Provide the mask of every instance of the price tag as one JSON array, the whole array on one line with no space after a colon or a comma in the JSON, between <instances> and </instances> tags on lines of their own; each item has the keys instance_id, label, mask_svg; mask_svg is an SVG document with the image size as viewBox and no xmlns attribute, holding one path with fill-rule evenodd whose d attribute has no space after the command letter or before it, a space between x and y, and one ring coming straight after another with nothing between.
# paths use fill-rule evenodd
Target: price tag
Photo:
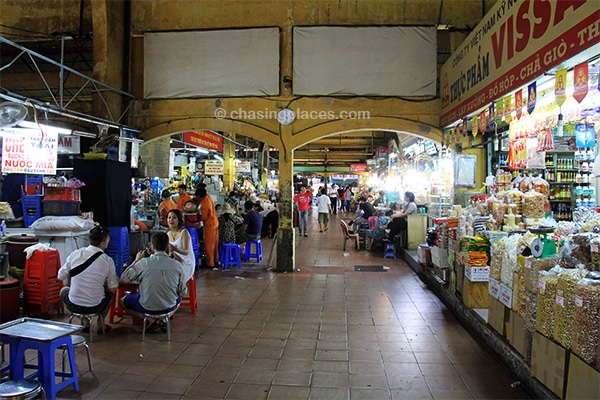
<instances>
[{"instance_id":1,"label":"price tag","mask_svg":"<svg viewBox=\"0 0 600 400\"><path fill-rule=\"evenodd\" d=\"M565 301L563 296L558 296L557 294L555 301L556 304L561 306L564 307L564 301Z\"/></svg>"},{"instance_id":2,"label":"price tag","mask_svg":"<svg viewBox=\"0 0 600 400\"><path fill-rule=\"evenodd\" d=\"M538 281L538 286L539 292L540 294L544 294L546 289L546 283L547 282L539 280L541 281Z\"/></svg>"},{"instance_id":3,"label":"price tag","mask_svg":"<svg viewBox=\"0 0 600 400\"><path fill-rule=\"evenodd\" d=\"M531 268L531 259L526 259L524 265L525 268Z\"/></svg>"},{"instance_id":4,"label":"price tag","mask_svg":"<svg viewBox=\"0 0 600 400\"><path fill-rule=\"evenodd\" d=\"M598 244L594 244L592 245L591 246L591 252L596 253L600 252L600 250Z\"/></svg>"},{"instance_id":5,"label":"price tag","mask_svg":"<svg viewBox=\"0 0 600 400\"><path fill-rule=\"evenodd\" d=\"M576 295L575 298L575 303L577 307L583 307L583 297Z\"/></svg>"}]
</instances>

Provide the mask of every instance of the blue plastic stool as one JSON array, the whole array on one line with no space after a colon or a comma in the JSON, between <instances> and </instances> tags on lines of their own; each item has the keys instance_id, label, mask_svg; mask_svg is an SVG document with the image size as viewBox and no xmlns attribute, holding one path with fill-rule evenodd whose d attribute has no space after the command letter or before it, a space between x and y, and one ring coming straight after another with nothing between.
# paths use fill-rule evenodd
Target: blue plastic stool
<instances>
[{"instance_id":1,"label":"blue plastic stool","mask_svg":"<svg viewBox=\"0 0 600 400\"><path fill-rule=\"evenodd\" d=\"M234 243L227 243L221 245L220 261L223 268L225 270L229 269L229 265L237 265L240 270L242 268L241 263L241 253L239 245Z\"/></svg>"},{"instance_id":2,"label":"blue plastic stool","mask_svg":"<svg viewBox=\"0 0 600 400\"><path fill-rule=\"evenodd\" d=\"M258 240L251 240L246 242L245 247L245 253L244 257L245 261L249 261L251 257L252 258L256 258L257 262L261 262L263 258L262 253L262 244L260 239L256 239ZM252 252L252 244L256 245L255 246L255 250L256 251Z\"/></svg>"},{"instance_id":3,"label":"blue plastic stool","mask_svg":"<svg viewBox=\"0 0 600 400\"><path fill-rule=\"evenodd\" d=\"M192 243L192 248L194 253L196 265L196 268L199 268L200 264L199 244L198 233L197 228L193 227L185 227L185 228L188 232L190 235Z\"/></svg>"},{"instance_id":4,"label":"blue plastic stool","mask_svg":"<svg viewBox=\"0 0 600 400\"><path fill-rule=\"evenodd\" d=\"M56 399L56 393L72 383L76 392L79 392L79 385L74 352L71 336L67 335L51 341L43 341L24 339L19 340L16 351L15 362L12 379L18 380L24 378L24 369L34 367L24 363L24 358L25 350L30 349L38 350L38 359L37 372L30 375L25 379L30 379L37 377L39 382L41 382L48 399ZM70 372L62 372L56 371L55 353L58 349L67 351L69 359ZM62 382L56 384L56 376L67 378Z\"/></svg>"},{"instance_id":5,"label":"blue plastic stool","mask_svg":"<svg viewBox=\"0 0 600 400\"><path fill-rule=\"evenodd\" d=\"M384 258L396 258L396 249L394 243L386 243Z\"/></svg>"}]
</instances>

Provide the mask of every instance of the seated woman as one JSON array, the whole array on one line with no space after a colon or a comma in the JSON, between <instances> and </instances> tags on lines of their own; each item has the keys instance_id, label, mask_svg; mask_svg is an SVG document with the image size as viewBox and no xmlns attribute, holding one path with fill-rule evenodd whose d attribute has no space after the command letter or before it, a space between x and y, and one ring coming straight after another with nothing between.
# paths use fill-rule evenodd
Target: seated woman
<instances>
[{"instance_id":1,"label":"seated woman","mask_svg":"<svg viewBox=\"0 0 600 400\"><path fill-rule=\"evenodd\" d=\"M235 243L235 232L238 224L243 224L243 219L235 213L235 209L227 202L222 206L221 214L218 218L219 222L218 232L219 238L219 243Z\"/></svg>"},{"instance_id":2,"label":"seated woman","mask_svg":"<svg viewBox=\"0 0 600 400\"><path fill-rule=\"evenodd\" d=\"M367 230L365 234L367 238L371 238L374 242L379 241L386 239L386 227L391 221L390 217L394 212L391 210L387 210L384 216L378 216L376 225L373 230Z\"/></svg>"},{"instance_id":3,"label":"seated woman","mask_svg":"<svg viewBox=\"0 0 600 400\"><path fill-rule=\"evenodd\" d=\"M395 213L390 216L391 220L385 229L391 229L388 235L388 239L391 240L399 233L407 229L407 216L411 214L417 214L418 209L415 201L415 197L413 192L405 192L405 203L402 209Z\"/></svg>"}]
</instances>

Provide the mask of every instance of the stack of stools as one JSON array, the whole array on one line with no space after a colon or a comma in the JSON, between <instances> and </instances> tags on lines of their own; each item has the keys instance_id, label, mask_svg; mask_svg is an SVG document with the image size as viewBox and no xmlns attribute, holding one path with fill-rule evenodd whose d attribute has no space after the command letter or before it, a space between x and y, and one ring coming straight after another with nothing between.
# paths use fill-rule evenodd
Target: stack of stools
<instances>
[{"instance_id":1,"label":"stack of stools","mask_svg":"<svg viewBox=\"0 0 600 400\"><path fill-rule=\"evenodd\" d=\"M261 238L256 240L251 240L246 242L245 246L245 250L244 261L248 261L252 258L256 258L257 262L261 262L263 258L262 253L262 247ZM254 251L252 251L252 247L254 244Z\"/></svg>"},{"instance_id":2,"label":"stack of stools","mask_svg":"<svg viewBox=\"0 0 600 400\"><path fill-rule=\"evenodd\" d=\"M240 246L235 243L226 243L224 244L219 244L220 251L219 254L220 262L224 270L229 269L229 265L237 265L240 270L242 268L241 263L241 255Z\"/></svg>"},{"instance_id":3,"label":"stack of stools","mask_svg":"<svg viewBox=\"0 0 600 400\"><path fill-rule=\"evenodd\" d=\"M60 291L63 285L62 281L58 277L58 271L61 267L59 251L52 249L46 250L35 250L30 258L26 260L24 275L24 284L23 288L24 296L24 310L26 315L31 315L40 316L47 318L51 311L55 311L59 313L63 313L63 306L60 296Z\"/></svg>"},{"instance_id":4,"label":"stack of stools","mask_svg":"<svg viewBox=\"0 0 600 400\"><path fill-rule=\"evenodd\" d=\"M110 241L108 246L105 250L105 253L111 257L115 264L116 272L117 276L120 276L122 272L129 264L130 249L129 242L129 234L128 227L109 227Z\"/></svg>"},{"instance_id":5,"label":"stack of stools","mask_svg":"<svg viewBox=\"0 0 600 400\"><path fill-rule=\"evenodd\" d=\"M186 231L187 230L191 237L192 242L192 246L195 258L196 265L196 269L200 267L200 255L199 246L198 231L196 227L185 227Z\"/></svg>"}]
</instances>

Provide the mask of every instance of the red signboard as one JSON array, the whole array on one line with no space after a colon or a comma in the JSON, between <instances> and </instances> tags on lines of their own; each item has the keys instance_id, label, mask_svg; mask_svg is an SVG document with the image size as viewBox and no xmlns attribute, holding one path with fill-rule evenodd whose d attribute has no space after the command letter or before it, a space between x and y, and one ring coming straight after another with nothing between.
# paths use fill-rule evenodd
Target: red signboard
<instances>
[{"instance_id":1,"label":"red signboard","mask_svg":"<svg viewBox=\"0 0 600 400\"><path fill-rule=\"evenodd\" d=\"M211 131L207 130L203 130L201 131L190 131L184 132L183 137L183 141L188 144L199 147L204 148L208 150L213 150L218 152L222 152L223 146L223 137Z\"/></svg>"},{"instance_id":2,"label":"red signboard","mask_svg":"<svg viewBox=\"0 0 600 400\"><path fill-rule=\"evenodd\" d=\"M367 164L350 164L350 171L353 172L365 172L367 168Z\"/></svg>"}]
</instances>

